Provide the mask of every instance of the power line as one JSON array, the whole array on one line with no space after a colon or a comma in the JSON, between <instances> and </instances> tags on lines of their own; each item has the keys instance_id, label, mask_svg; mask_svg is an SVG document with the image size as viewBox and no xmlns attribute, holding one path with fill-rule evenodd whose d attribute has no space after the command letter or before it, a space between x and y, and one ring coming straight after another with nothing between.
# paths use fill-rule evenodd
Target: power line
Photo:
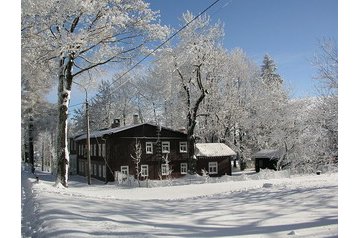
<instances>
[{"instance_id":1,"label":"power line","mask_svg":"<svg viewBox=\"0 0 358 238\"><path fill-rule=\"evenodd\" d=\"M69 108L81 105L84 105L86 103L84 102L82 103L80 103L68 106Z\"/></svg>"},{"instance_id":2,"label":"power line","mask_svg":"<svg viewBox=\"0 0 358 238\"><path fill-rule=\"evenodd\" d=\"M201 12L195 17L190 21L187 23L172 35L162 43L149 53L143 58L126 71L109 85L110 86L117 82L127 74L140 64L145 60L151 55L168 42L172 39L179 33L204 13L220 1L221 0L217 0L214 2ZM112 91L109 95L111 95L117 90L129 81L130 81L130 78L124 82L118 86L118 87L113 90ZM93 99L94 96L89 99L89 100Z\"/></svg>"}]
</instances>

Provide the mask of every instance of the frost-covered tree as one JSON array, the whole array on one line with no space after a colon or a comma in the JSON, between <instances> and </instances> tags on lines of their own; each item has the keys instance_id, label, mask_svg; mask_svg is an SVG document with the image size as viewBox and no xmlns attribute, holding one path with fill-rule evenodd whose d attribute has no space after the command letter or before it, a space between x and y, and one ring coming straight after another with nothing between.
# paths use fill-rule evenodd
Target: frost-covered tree
<instances>
[{"instance_id":1,"label":"frost-covered tree","mask_svg":"<svg viewBox=\"0 0 358 238\"><path fill-rule=\"evenodd\" d=\"M337 43L332 39L325 39L320 42L319 52L314 57L313 64L317 70L317 74L315 75L314 79L320 82L318 89L320 94L317 110L314 116L316 123L320 125L321 134L321 141L325 141L325 149L320 154L321 157L328 158L334 158L338 157L338 56Z\"/></svg>"},{"instance_id":2,"label":"frost-covered tree","mask_svg":"<svg viewBox=\"0 0 358 238\"><path fill-rule=\"evenodd\" d=\"M180 31L178 44L174 47L163 52L159 55L157 64L162 65L159 69L169 73L169 77L177 86L178 93L175 97L170 97L174 101L165 102L165 115L170 110L176 110L182 113L181 117L186 122L186 126L189 144L188 151L190 155L194 154L195 129L197 124L199 109L202 104L204 99L208 93L208 85L210 81L220 76L218 72L220 72L219 68L220 64L218 56L221 50L221 40L223 36L222 24L218 23L211 25L209 16L205 15L199 17L191 23L194 16L191 12L185 12L182 18L184 25L191 22L181 33ZM191 172L194 166L189 166ZM176 104L180 107L175 107ZM193 161L191 157L190 161Z\"/></svg>"},{"instance_id":3,"label":"frost-covered tree","mask_svg":"<svg viewBox=\"0 0 358 238\"><path fill-rule=\"evenodd\" d=\"M301 172L315 172L320 166L334 162L334 158L329 149L329 138L326 130L322 128L322 122L318 119L321 112L320 103L321 105L321 97L312 97L314 98L297 99L289 101L290 108L288 112L290 122L292 122L291 126L288 131L290 132L289 137L285 138L285 143L288 149L286 157L282 163L287 165L290 169Z\"/></svg>"},{"instance_id":4,"label":"frost-covered tree","mask_svg":"<svg viewBox=\"0 0 358 238\"><path fill-rule=\"evenodd\" d=\"M124 62L146 50L145 44L158 39L164 39L168 33L168 29L156 23L158 12L150 11L149 4L139 0L124 0L120 1L114 0L102 1L80 0L63 1L47 0L27 0L22 2L22 33L23 49L31 51L31 56L28 62L34 65L34 69L37 73L42 69L36 66L47 63L50 69L45 79L56 77L58 82L58 128L57 153L58 161L57 182L67 187L68 168L67 129L68 107L73 81L82 74L108 64Z\"/></svg>"},{"instance_id":5,"label":"frost-covered tree","mask_svg":"<svg viewBox=\"0 0 358 238\"><path fill-rule=\"evenodd\" d=\"M259 147L262 149L282 147L282 142L286 127L285 125L287 112L286 112L288 100L288 96L286 91L283 86L283 82L279 74L276 72L277 68L275 63L272 58L265 54L261 71L261 76L258 80L260 85L260 97L258 103L255 108L255 114L254 118L257 126L257 136Z\"/></svg>"},{"instance_id":6,"label":"frost-covered tree","mask_svg":"<svg viewBox=\"0 0 358 238\"><path fill-rule=\"evenodd\" d=\"M134 113L140 112L141 108L138 105L138 92L137 85L141 82L132 83L130 82L133 77L131 75L125 78L121 78L116 74L111 81L102 81L98 88L98 93L90 100L89 104L90 126L91 130L96 130L110 127L114 119L119 119L121 127L133 123L131 118ZM75 131L78 133L82 132L86 130L86 120L85 107L80 109L75 109L73 119L75 123Z\"/></svg>"},{"instance_id":7,"label":"frost-covered tree","mask_svg":"<svg viewBox=\"0 0 358 238\"><path fill-rule=\"evenodd\" d=\"M90 119L90 127L94 129L98 129L110 127L111 123L113 122L114 116L114 109L113 111L115 101L114 96L112 92L110 82L106 81L101 81L101 82L98 88L98 92L95 96L90 103L89 111L91 116Z\"/></svg>"},{"instance_id":8,"label":"frost-covered tree","mask_svg":"<svg viewBox=\"0 0 358 238\"><path fill-rule=\"evenodd\" d=\"M140 176L141 174L140 167L139 167L141 162L142 154L142 150L140 141L136 141L135 145L134 146L134 155L130 155L132 159L134 164L135 164L135 176L138 181L138 185L140 188Z\"/></svg>"}]
</instances>

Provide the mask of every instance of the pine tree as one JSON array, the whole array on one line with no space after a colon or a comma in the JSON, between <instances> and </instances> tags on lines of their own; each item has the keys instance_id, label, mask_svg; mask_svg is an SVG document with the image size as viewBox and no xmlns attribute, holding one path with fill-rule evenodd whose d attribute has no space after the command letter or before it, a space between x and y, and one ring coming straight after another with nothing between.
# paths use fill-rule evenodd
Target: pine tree
<instances>
[{"instance_id":1,"label":"pine tree","mask_svg":"<svg viewBox=\"0 0 358 238\"><path fill-rule=\"evenodd\" d=\"M263 61L263 65L261 65L261 75L260 75L264 82L265 83L268 85L282 84L283 81L280 76L277 72L277 67L272 57L267 54L265 54Z\"/></svg>"}]
</instances>

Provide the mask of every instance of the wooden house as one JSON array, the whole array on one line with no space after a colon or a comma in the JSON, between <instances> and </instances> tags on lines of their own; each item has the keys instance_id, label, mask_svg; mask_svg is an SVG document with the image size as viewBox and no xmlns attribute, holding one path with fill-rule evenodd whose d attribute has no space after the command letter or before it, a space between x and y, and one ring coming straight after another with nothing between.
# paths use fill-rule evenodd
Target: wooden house
<instances>
[{"instance_id":1,"label":"wooden house","mask_svg":"<svg viewBox=\"0 0 358 238\"><path fill-rule=\"evenodd\" d=\"M69 174L72 175L77 174L77 157L76 146L75 139L74 137L70 137L68 140L69 154Z\"/></svg>"},{"instance_id":2,"label":"wooden house","mask_svg":"<svg viewBox=\"0 0 358 238\"><path fill-rule=\"evenodd\" d=\"M209 174L209 176L214 176L231 175L232 171L231 160L237 155L231 148L226 145L222 143L196 143L195 146L195 157L197 158L196 169L198 173L202 174L202 170L205 169Z\"/></svg>"},{"instance_id":3,"label":"wooden house","mask_svg":"<svg viewBox=\"0 0 358 238\"><path fill-rule=\"evenodd\" d=\"M283 157L285 152L284 149L265 149L260 151L259 151L254 154L253 153L253 158L255 161L255 168L256 172L259 172L261 168L262 169L270 169L277 170L277 164L278 160Z\"/></svg>"},{"instance_id":4,"label":"wooden house","mask_svg":"<svg viewBox=\"0 0 358 238\"><path fill-rule=\"evenodd\" d=\"M140 123L137 122L131 125L117 127L118 123L114 123L111 128L102 130L92 131L90 134L90 150L92 177L105 181L114 181L118 173L137 176L136 164L134 158L137 158L136 153L141 152L140 156L141 160L138 164L138 171L140 171L140 175L139 179L159 179L170 175L173 177L179 177L186 174L188 170L188 158L189 160L187 135L186 133L155 125L148 123ZM77 146L77 163L77 173L86 177L87 165L86 140L87 136L84 134L75 138ZM165 163L165 157L169 159L169 163Z\"/></svg>"}]
</instances>

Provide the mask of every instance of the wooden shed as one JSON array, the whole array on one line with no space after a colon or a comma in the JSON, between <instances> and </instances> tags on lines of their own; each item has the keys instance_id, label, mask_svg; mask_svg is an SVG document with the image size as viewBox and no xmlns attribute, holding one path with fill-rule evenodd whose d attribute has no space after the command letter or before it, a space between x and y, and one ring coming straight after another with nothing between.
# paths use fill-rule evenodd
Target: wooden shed
<instances>
[{"instance_id":1,"label":"wooden shed","mask_svg":"<svg viewBox=\"0 0 358 238\"><path fill-rule=\"evenodd\" d=\"M119 127L115 122L113 128L95 131L92 131L90 135L91 152L92 176L100 180L109 181L114 181L117 173L137 176L136 164L133 158L136 156L136 144L140 144L141 159L137 166L140 172L139 179L155 179L164 178L168 176L179 177L186 174L188 170L188 161L189 157L187 135L186 133L168 128L147 123L135 124ZM75 139L77 146L77 159L78 163L77 168L77 173L86 177L87 171L86 138L86 133ZM169 163L165 163L164 158L168 156Z\"/></svg>"},{"instance_id":2,"label":"wooden shed","mask_svg":"<svg viewBox=\"0 0 358 238\"><path fill-rule=\"evenodd\" d=\"M208 172L210 176L214 176L231 175L232 173L231 160L237 155L231 148L226 145L222 143L196 143L195 146L195 156L197 159L196 169L199 174L202 174L202 169L204 169Z\"/></svg>"},{"instance_id":3,"label":"wooden shed","mask_svg":"<svg viewBox=\"0 0 358 238\"><path fill-rule=\"evenodd\" d=\"M252 156L255 161L255 168L256 172L259 172L261 168L262 169L270 169L277 170L277 163L279 159L283 157L285 153L285 149L265 149L257 152Z\"/></svg>"}]
</instances>

